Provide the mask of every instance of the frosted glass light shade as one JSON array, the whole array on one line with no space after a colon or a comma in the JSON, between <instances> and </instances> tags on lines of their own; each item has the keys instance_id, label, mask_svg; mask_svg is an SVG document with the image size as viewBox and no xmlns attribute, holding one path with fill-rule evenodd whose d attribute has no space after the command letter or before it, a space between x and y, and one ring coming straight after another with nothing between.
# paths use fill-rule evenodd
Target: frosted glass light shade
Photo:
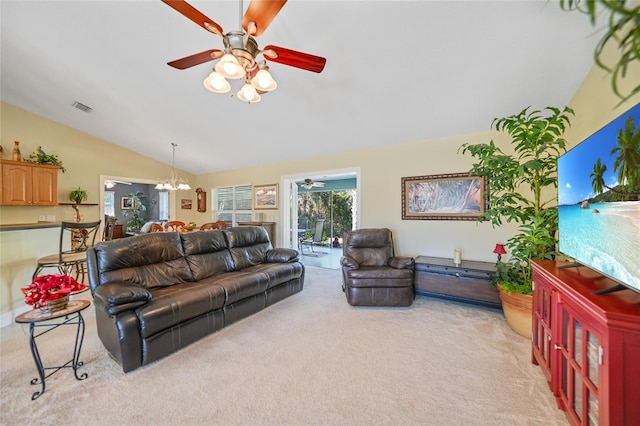
<instances>
[{"instance_id":1,"label":"frosted glass light shade","mask_svg":"<svg viewBox=\"0 0 640 426\"><path fill-rule=\"evenodd\" d=\"M204 86L209 90L215 93L225 93L229 91L231 87L228 81L220 74L214 71L203 81Z\"/></svg>"},{"instance_id":2,"label":"frosted glass light shade","mask_svg":"<svg viewBox=\"0 0 640 426\"><path fill-rule=\"evenodd\" d=\"M260 69L256 74L251 81L251 85L257 89L261 91L268 92L274 90L277 86L276 82L273 79L270 73L264 69Z\"/></svg>"},{"instance_id":3,"label":"frosted glass light shade","mask_svg":"<svg viewBox=\"0 0 640 426\"><path fill-rule=\"evenodd\" d=\"M245 84L242 88L237 94L237 97L241 100L248 103L256 103L261 101L261 97L253 86L249 84Z\"/></svg>"},{"instance_id":4,"label":"frosted glass light shade","mask_svg":"<svg viewBox=\"0 0 640 426\"><path fill-rule=\"evenodd\" d=\"M245 75L245 71L239 63L236 57L231 54L227 54L223 55L219 62L215 66L215 71L225 77L231 79L242 79Z\"/></svg>"}]
</instances>

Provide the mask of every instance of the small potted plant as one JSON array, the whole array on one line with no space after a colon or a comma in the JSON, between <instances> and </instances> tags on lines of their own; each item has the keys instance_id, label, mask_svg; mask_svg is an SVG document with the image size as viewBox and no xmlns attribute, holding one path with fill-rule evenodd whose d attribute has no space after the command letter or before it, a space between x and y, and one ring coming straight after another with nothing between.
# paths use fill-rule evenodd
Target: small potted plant
<instances>
[{"instance_id":1,"label":"small potted plant","mask_svg":"<svg viewBox=\"0 0 640 426\"><path fill-rule=\"evenodd\" d=\"M73 277L66 275L56 275L50 274L36 277L29 286L20 289L25 296L25 303L34 307L34 309L40 308L44 312L50 312L65 308L67 304L69 295L73 292L83 291L87 285L78 283Z\"/></svg>"},{"instance_id":2,"label":"small potted plant","mask_svg":"<svg viewBox=\"0 0 640 426\"><path fill-rule=\"evenodd\" d=\"M79 187L78 188L71 191L69 195L69 197L70 201L75 202L73 203L79 204L82 202L87 200L88 196L86 191Z\"/></svg>"}]
</instances>

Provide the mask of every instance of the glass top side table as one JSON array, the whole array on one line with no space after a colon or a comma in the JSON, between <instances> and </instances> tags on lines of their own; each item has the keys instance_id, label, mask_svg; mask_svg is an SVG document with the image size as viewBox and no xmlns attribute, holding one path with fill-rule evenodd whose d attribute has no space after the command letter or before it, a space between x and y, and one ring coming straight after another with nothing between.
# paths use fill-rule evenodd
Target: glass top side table
<instances>
[{"instance_id":1,"label":"glass top side table","mask_svg":"<svg viewBox=\"0 0 640 426\"><path fill-rule=\"evenodd\" d=\"M15 319L16 323L29 324L29 338L30 348L38 371L39 377L32 379L30 383L33 385L41 384L41 390L33 393L31 399L35 400L45 392L46 386L45 382L47 378L56 372L64 368L73 368L75 379L83 380L88 377L87 373L78 374L78 368L82 366L83 362L79 360L84 335L85 325L82 315L82 311L89 307L91 302L87 300L71 300L64 309L46 313L36 309L18 315ZM66 325L77 325L75 341L73 349L73 358L62 365L49 367L44 366L37 346L36 338L57 328ZM44 328L44 330L36 334L36 328Z\"/></svg>"}]
</instances>

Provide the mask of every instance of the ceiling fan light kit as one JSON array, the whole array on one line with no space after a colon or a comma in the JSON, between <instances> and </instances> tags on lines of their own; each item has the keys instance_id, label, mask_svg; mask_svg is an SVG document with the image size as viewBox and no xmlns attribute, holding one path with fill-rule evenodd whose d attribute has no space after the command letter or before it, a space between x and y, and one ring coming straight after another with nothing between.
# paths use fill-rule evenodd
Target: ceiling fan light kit
<instances>
[{"instance_id":1,"label":"ceiling fan light kit","mask_svg":"<svg viewBox=\"0 0 640 426\"><path fill-rule=\"evenodd\" d=\"M248 103L258 103L261 99L260 95L275 90L277 85L270 73L266 60L318 73L322 72L326 63L326 59L318 56L270 45L261 50L253 36L260 36L288 0L252 0L241 20L241 26L245 31L231 31L225 34L220 26L183 0L161 0L165 3L189 19L210 32L223 37L224 51L213 49L168 62L168 65L178 69L184 69L213 60L220 59L203 83L206 88L215 93L227 93L232 89L227 79L245 79L245 84L236 94L238 99ZM265 60L255 61L261 53ZM242 15L242 0L240 0L240 15Z\"/></svg>"}]
</instances>

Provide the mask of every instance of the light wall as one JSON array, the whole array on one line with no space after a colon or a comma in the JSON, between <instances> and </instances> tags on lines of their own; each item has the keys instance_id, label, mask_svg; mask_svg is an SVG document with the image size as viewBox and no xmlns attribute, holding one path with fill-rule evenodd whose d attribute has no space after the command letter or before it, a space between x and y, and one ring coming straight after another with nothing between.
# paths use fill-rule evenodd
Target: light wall
<instances>
[{"instance_id":1,"label":"light wall","mask_svg":"<svg viewBox=\"0 0 640 426\"><path fill-rule=\"evenodd\" d=\"M100 200L103 189L100 184L100 175L128 177L151 181L168 176L171 170L170 166L103 140L52 121L9 104L2 102L0 106L0 143L4 149L4 158L10 158L14 141L19 141L23 158L27 158L40 146L49 154L55 154L62 162L67 172L58 172L58 201L69 203L68 195L70 191L80 186L88 192L88 199L80 209L83 220L88 221L101 219ZM0 231L0 326L11 323L16 312L26 309L20 288L29 284L38 257L58 252L60 228L49 228L23 231ZM56 221L75 221L74 211L71 206L34 207L28 206L0 206L0 225L14 224L37 223L39 216L55 216ZM182 210L176 207L176 219L187 221L195 220L195 210ZM178 170L179 175L194 183L196 177ZM184 197L193 199L195 204L195 187Z\"/></svg>"},{"instance_id":2,"label":"light wall","mask_svg":"<svg viewBox=\"0 0 640 426\"><path fill-rule=\"evenodd\" d=\"M506 136L489 131L490 122L486 132L399 144L389 140L389 146L216 173L195 177L180 171L180 175L188 178L192 188L202 187L208 194L207 213L197 213L195 209L195 192L177 197L194 199L194 210L176 209L176 219L201 223L210 220L211 188L228 185L279 183L281 176L338 169L360 168L360 199L361 227L388 227L394 232L398 254L452 257L454 248L461 248L465 259L495 261L492 251L495 243L504 242L514 233L513 225L494 229L489 225L466 221L401 220L401 177L463 172L471 168L471 158L457 153L463 143L487 143L492 137L499 146L506 143ZM9 151L15 139L21 141L23 155L27 156L39 144L50 154L58 154L68 171L64 174L60 173L58 199L64 203L70 189L81 186L89 192L89 203L98 203L100 191L99 175L156 179L168 174L169 166L2 102L2 125L0 143ZM0 312L3 322L24 306L19 288L28 283L38 255L56 252L57 238L37 238L32 234L9 237L0 231ZM612 93L608 76L595 66L587 76L570 104L576 113L571 129L565 135L571 147L637 103L640 95L621 105ZM0 224L36 222L39 215L55 214L58 219L73 219L73 210L69 207L59 206L39 209L31 207L0 207ZM84 207L83 214L86 221L100 217L99 207ZM638 67L629 71L629 82L640 81ZM280 218L280 211L268 211L269 218ZM429 117L424 117L425 133L428 133ZM547 105L533 105L539 110ZM525 98L522 108L528 105ZM20 251L14 250L20 244Z\"/></svg>"},{"instance_id":3,"label":"light wall","mask_svg":"<svg viewBox=\"0 0 640 426\"><path fill-rule=\"evenodd\" d=\"M279 182L282 175L293 175L321 171L359 167L361 172L359 208L361 213L361 227L389 227L394 233L398 254L415 256L422 255L452 258L455 247L462 249L463 259L494 261L497 257L492 253L495 243L503 243L514 234L515 226L508 223L496 230L489 224L464 221L401 220L401 177L463 172L471 168L472 158L457 153L463 143L480 143L494 141L508 151L506 135L489 131L400 144L393 144L383 147L267 165L265 166L214 173L198 178L199 185L207 189L216 186L244 183L261 184ZM572 147L638 102L640 95L622 104L612 91L608 74L594 66L568 106L574 109L576 114L571 120L572 126L565 134L568 146ZM629 70L628 84L621 86L621 90L630 89L632 84L640 80L640 74L637 67ZM536 109L542 109L548 105L532 105ZM524 99L521 110L529 106ZM428 117L425 117L425 129L428 129ZM276 218L279 212L269 212ZM564 105L551 105L558 108Z\"/></svg>"},{"instance_id":4,"label":"light wall","mask_svg":"<svg viewBox=\"0 0 640 426\"><path fill-rule=\"evenodd\" d=\"M0 143L4 149L4 159L10 159L14 141L19 141L23 160L36 151L36 146L41 146L47 154L58 156L67 172L58 172L58 202L69 203L68 195L74 189L80 186L88 192L88 199L84 204L99 204L101 194L100 175L115 176L155 181L169 175L172 166L154 160L127 149L39 116L7 103L1 102L0 118L2 125L0 131ZM74 221L74 209L69 206L35 207L27 206L0 206L0 224L36 223L41 215L54 215L57 221L64 220ZM101 219L100 206L83 206L80 211L85 221ZM189 212L178 209L176 220L192 220ZM180 176L194 182L196 177L182 171L178 171ZM195 200L195 188L187 196Z\"/></svg>"}]
</instances>

